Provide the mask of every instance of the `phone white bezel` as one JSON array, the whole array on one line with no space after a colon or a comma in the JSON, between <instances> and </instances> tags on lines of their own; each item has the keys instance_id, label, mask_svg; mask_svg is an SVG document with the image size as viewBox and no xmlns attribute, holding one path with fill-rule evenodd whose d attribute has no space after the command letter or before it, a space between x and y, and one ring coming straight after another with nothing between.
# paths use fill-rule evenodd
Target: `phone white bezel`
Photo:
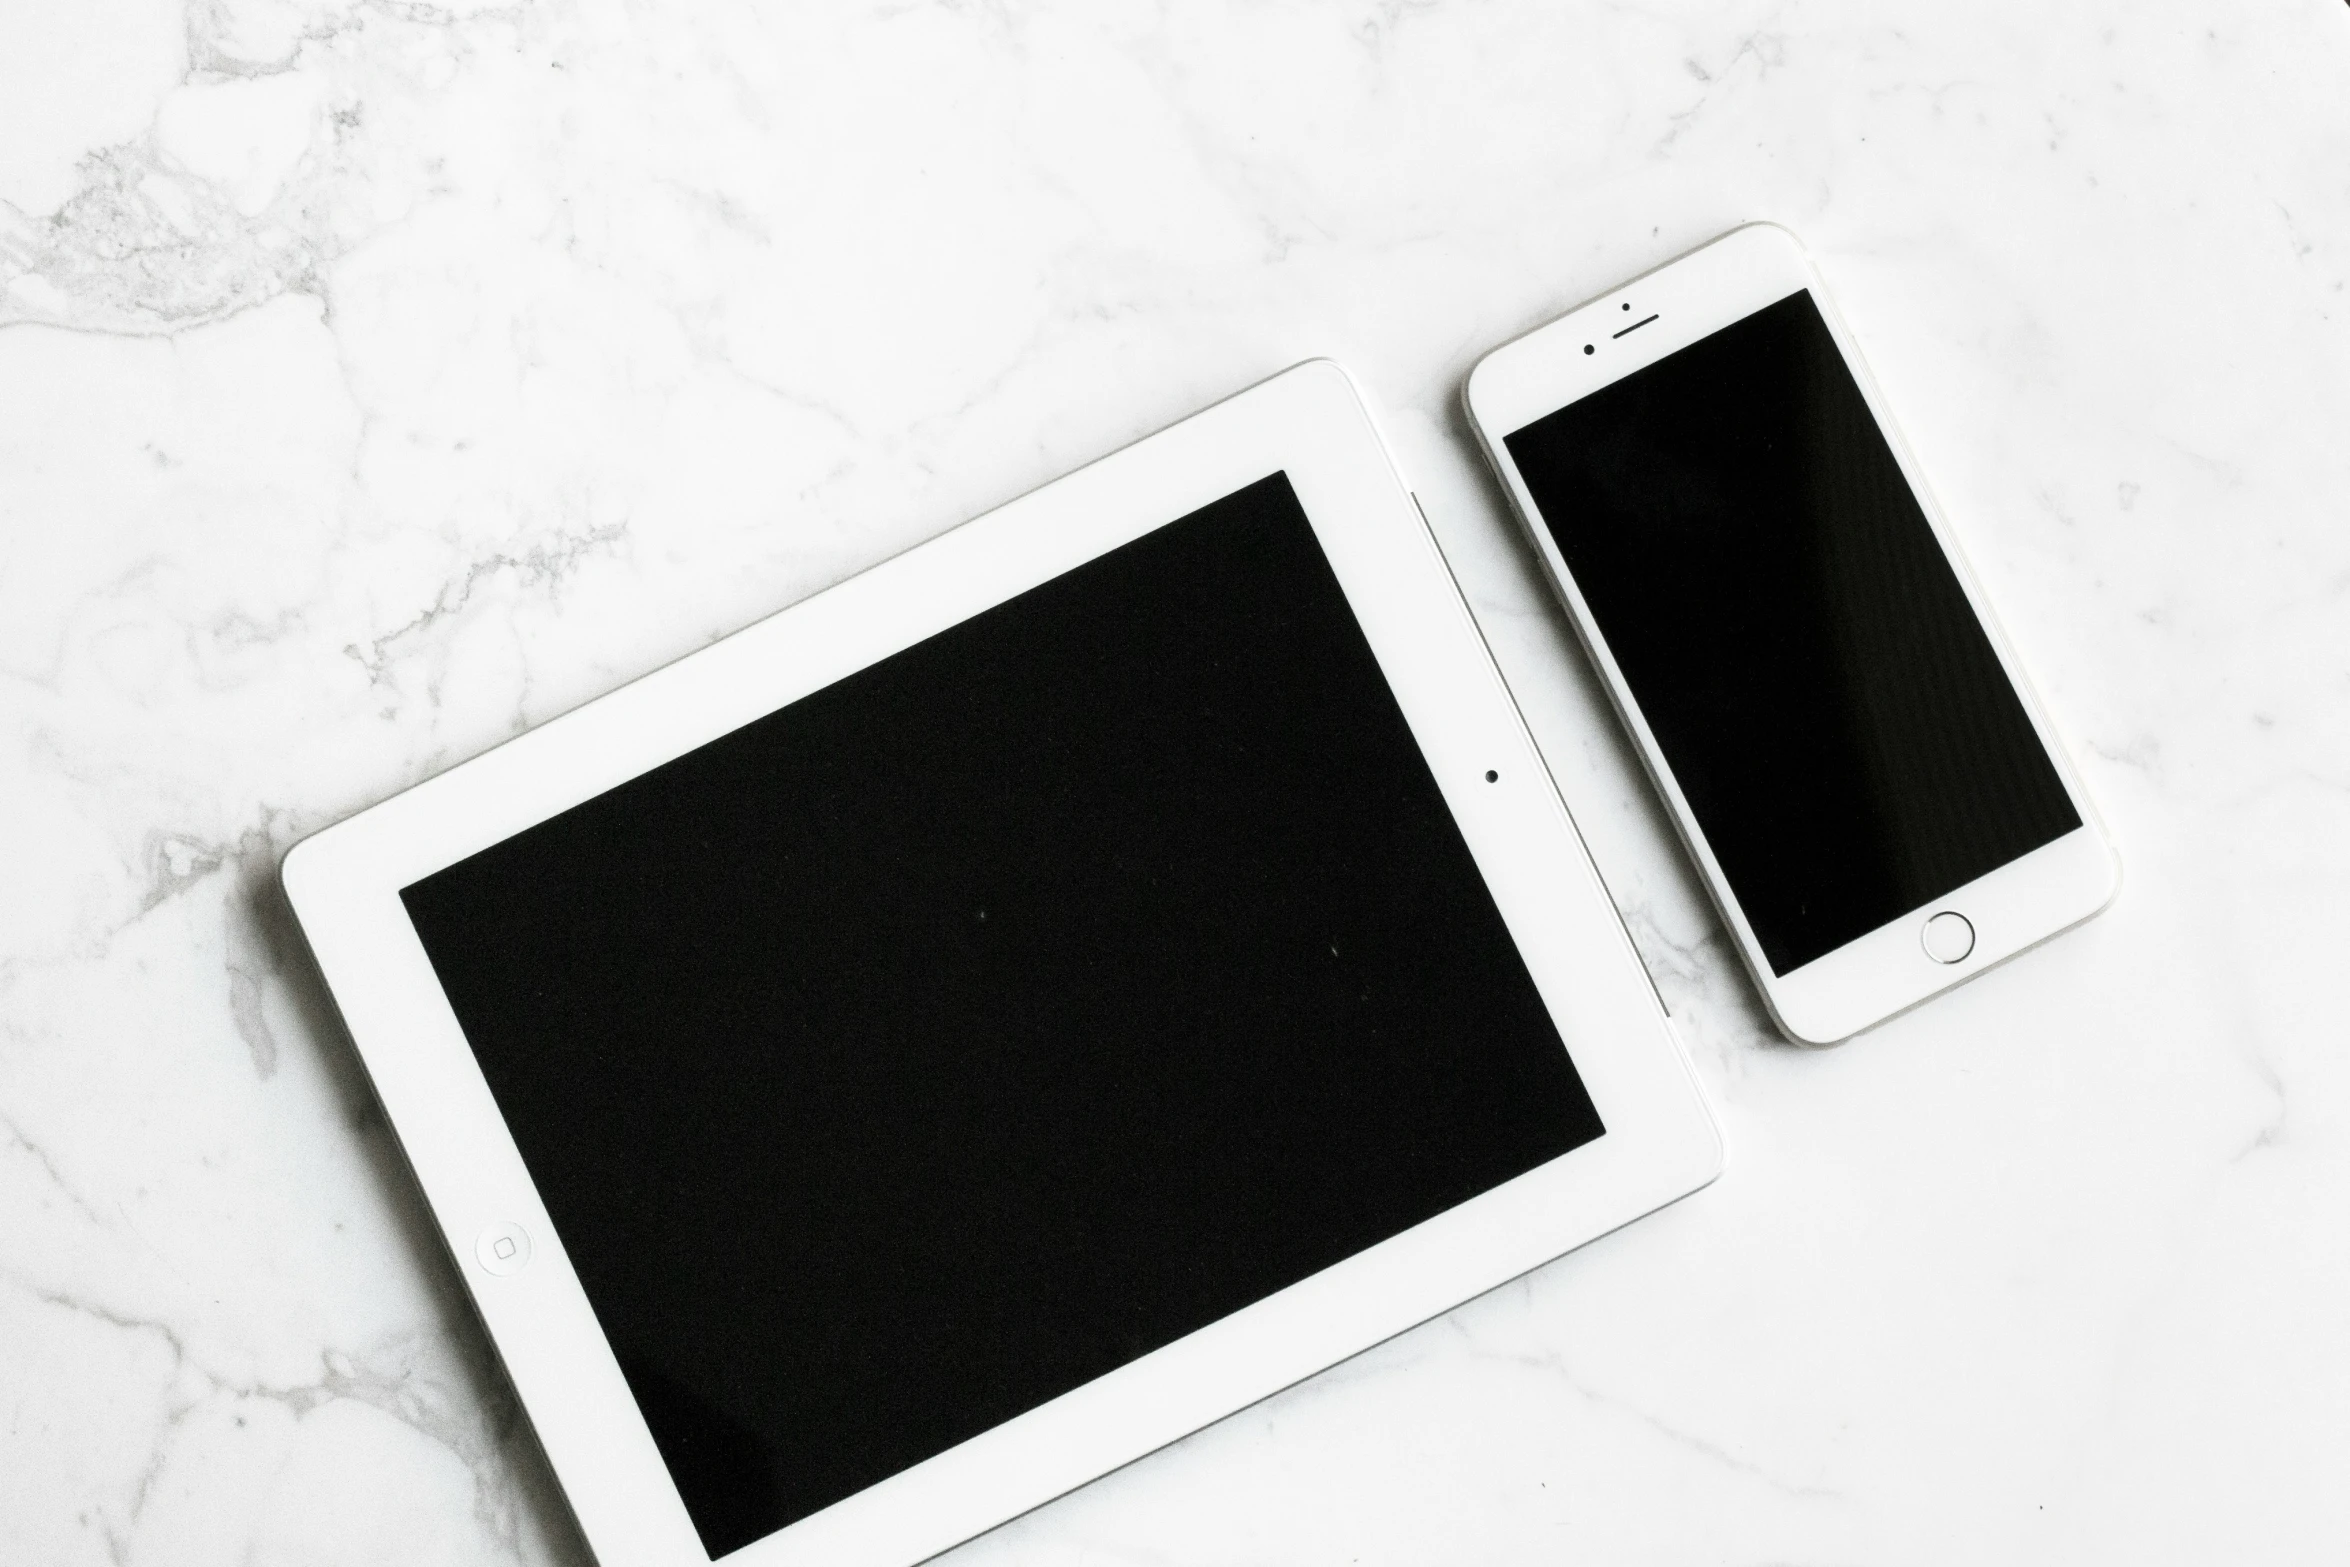
<instances>
[{"instance_id":1,"label":"phone white bezel","mask_svg":"<svg viewBox=\"0 0 2350 1567\"><path fill-rule=\"evenodd\" d=\"M1756 222L1733 231L1488 354L1473 369L1464 388L1468 417L1609 695L1779 1029L1801 1043L1841 1040L1957 984L2101 910L2118 890L2120 869L2093 805L1987 604L1943 513L1811 261L1792 235L1775 225ZM2084 826L1785 975L1775 974L1506 447L1506 436L1799 290L1810 291ZM1974 929L1973 950L1953 964L1929 956L1922 936L1925 921L1944 911L1962 913Z\"/></svg>"},{"instance_id":2,"label":"phone white bezel","mask_svg":"<svg viewBox=\"0 0 2350 1567\"><path fill-rule=\"evenodd\" d=\"M338 823L294 846L281 869L286 892L429 1205L591 1547L604 1563L675 1567L708 1560L398 897L401 887L1274 472L1287 473L1608 1129L1594 1142L724 1558L733 1567L902 1567L946 1549L1702 1186L1720 1170L1721 1142L1651 987L1417 508L1344 371L1319 360L1304 364ZM492 1254L521 1231L519 1257Z\"/></svg>"}]
</instances>

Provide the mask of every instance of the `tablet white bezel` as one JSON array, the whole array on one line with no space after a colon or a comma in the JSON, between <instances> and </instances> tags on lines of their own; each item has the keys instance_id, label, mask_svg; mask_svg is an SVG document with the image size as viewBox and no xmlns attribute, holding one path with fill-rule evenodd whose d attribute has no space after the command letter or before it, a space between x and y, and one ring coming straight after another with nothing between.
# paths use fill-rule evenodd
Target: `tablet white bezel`
<instances>
[{"instance_id":1,"label":"tablet white bezel","mask_svg":"<svg viewBox=\"0 0 2350 1567\"><path fill-rule=\"evenodd\" d=\"M1608 1131L1592 1143L724 1558L730 1567L905 1566L963 1541L1706 1184L1720 1169L1720 1141L1642 968L1428 532L1348 378L1332 363L1304 364L332 826L290 850L282 870L287 893L426 1198L591 1546L604 1563L672 1567L709 1562L400 902L401 887L1274 472L1286 472L1511 929ZM502 1226L520 1226L532 1243L519 1270L476 1249Z\"/></svg>"},{"instance_id":2,"label":"tablet white bezel","mask_svg":"<svg viewBox=\"0 0 2350 1567\"><path fill-rule=\"evenodd\" d=\"M1987 602L1920 468L1808 256L1790 233L1774 224L1753 222L1487 354L1472 370L1463 392L1469 419L1642 760L1778 1028L1801 1043L1828 1043L1847 1037L1972 977L2103 909L2119 888L2119 866L2090 799ZM1507 436L1800 290L1809 291L2076 811L2083 826L1784 975L1774 972L1505 443ZM1945 964L1930 956L1922 939L1925 921L1944 910L1964 913L1975 930L1974 946L1961 960Z\"/></svg>"}]
</instances>

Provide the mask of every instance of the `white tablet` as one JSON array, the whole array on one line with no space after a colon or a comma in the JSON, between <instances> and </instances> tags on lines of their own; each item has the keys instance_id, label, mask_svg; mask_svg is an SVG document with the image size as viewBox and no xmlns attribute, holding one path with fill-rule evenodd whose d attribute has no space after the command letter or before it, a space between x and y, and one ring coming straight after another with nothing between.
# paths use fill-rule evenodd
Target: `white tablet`
<instances>
[{"instance_id":1,"label":"white tablet","mask_svg":"<svg viewBox=\"0 0 2350 1567\"><path fill-rule=\"evenodd\" d=\"M605 1564L909 1564L951 1546L1692 1190L1717 1173L1720 1146L1668 1024L1413 501L1343 371L1314 362L1280 376L317 834L287 855L284 886L421 1186L588 1541Z\"/></svg>"}]
</instances>

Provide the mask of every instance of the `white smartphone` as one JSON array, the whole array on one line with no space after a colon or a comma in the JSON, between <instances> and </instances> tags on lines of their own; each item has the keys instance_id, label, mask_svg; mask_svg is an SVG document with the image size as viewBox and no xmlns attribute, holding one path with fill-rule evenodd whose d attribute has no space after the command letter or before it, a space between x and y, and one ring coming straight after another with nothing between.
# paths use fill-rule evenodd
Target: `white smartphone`
<instances>
[{"instance_id":1,"label":"white smartphone","mask_svg":"<svg viewBox=\"0 0 2350 1567\"><path fill-rule=\"evenodd\" d=\"M1798 1042L1829 1043L1871 1026L2098 912L2118 890L2120 866L2075 773L1998 630L1919 471L1801 246L1778 226L1754 223L1677 260L1485 356L1466 383L1467 412L1778 1026Z\"/></svg>"}]
</instances>

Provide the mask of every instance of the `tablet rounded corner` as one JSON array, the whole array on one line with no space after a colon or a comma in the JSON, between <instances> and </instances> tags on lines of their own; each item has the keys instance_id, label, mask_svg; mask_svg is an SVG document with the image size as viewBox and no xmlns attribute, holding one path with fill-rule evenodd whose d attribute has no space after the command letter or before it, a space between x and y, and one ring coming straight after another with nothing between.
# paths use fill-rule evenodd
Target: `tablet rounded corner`
<instances>
[{"instance_id":1,"label":"tablet rounded corner","mask_svg":"<svg viewBox=\"0 0 2350 1567\"><path fill-rule=\"evenodd\" d=\"M280 857L277 869L278 886L286 901L298 912L312 900L311 894L318 884L322 854L320 841L326 834L322 829L298 840L286 849Z\"/></svg>"},{"instance_id":2,"label":"tablet rounded corner","mask_svg":"<svg viewBox=\"0 0 2350 1567\"><path fill-rule=\"evenodd\" d=\"M1361 386L1352 373L1340 362L1332 357L1317 355L1296 362L1280 373L1281 378L1294 378L1315 385L1334 383L1334 389L1341 389L1352 405L1367 415L1369 406Z\"/></svg>"},{"instance_id":3,"label":"tablet rounded corner","mask_svg":"<svg viewBox=\"0 0 2350 1567\"><path fill-rule=\"evenodd\" d=\"M1677 1033L1668 1026L1674 1049L1682 1067L1688 1093L1690 1126L1686 1134L1684 1151L1676 1166L1678 1195L1689 1195L1714 1183L1723 1174L1727 1161L1727 1140L1688 1052Z\"/></svg>"},{"instance_id":4,"label":"tablet rounded corner","mask_svg":"<svg viewBox=\"0 0 2350 1567\"><path fill-rule=\"evenodd\" d=\"M1728 1154L1727 1141L1717 1120L1701 1098L1700 1105L1703 1116L1704 1136L1702 1150L1693 1171L1695 1179L1690 1191L1702 1190L1717 1181L1726 1169Z\"/></svg>"}]
</instances>

